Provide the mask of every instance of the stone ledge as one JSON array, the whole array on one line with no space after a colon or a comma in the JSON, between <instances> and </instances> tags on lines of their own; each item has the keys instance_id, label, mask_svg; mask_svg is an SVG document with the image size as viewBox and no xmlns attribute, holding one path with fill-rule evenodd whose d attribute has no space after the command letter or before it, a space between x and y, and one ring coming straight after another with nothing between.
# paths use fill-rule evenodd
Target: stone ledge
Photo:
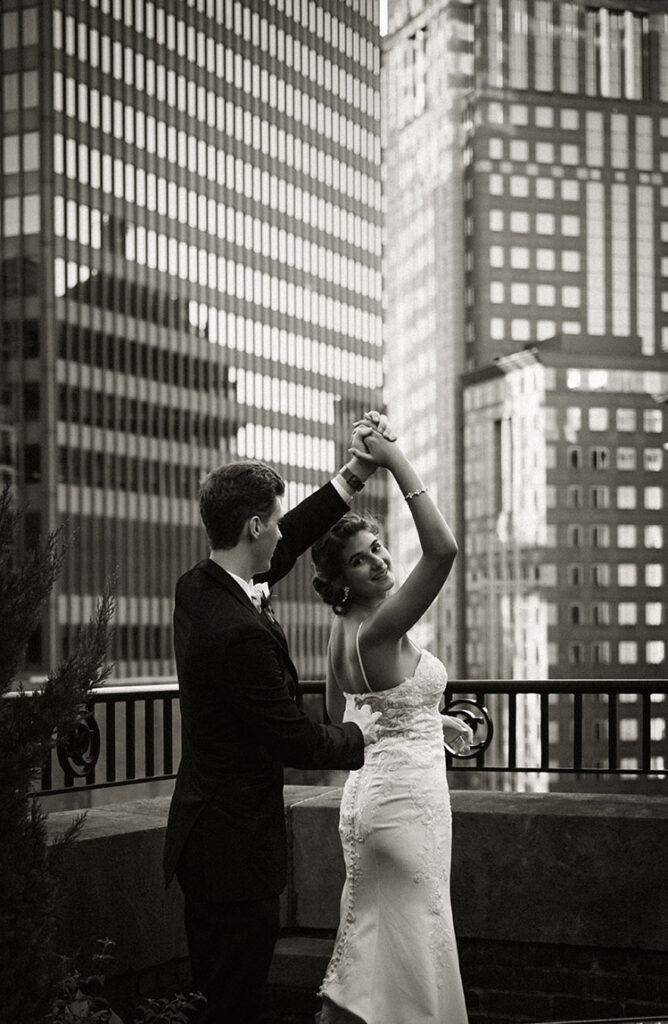
<instances>
[{"instance_id":1,"label":"stone ledge","mask_svg":"<svg viewBox=\"0 0 668 1024\"><path fill-rule=\"evenodd\" d=\"M269 984L308 989L317 991L323 979L333 948L334 940L309 936L282 936L277 943L268 980Z\"/></svg>"},{"instance_id":2,"label":"stone ledge","mask_svg":"<svg viewBox=\"0 0 668 1024\"><path fill-rule=\"evenodd\" d=\"M668 889L665 885L665 851L668 847L668 797L559 794L513 794L452 791L454 824L452 894L457 934L463 939L528 942L605 948L668 951ZM186 956L181 895L176 883L164 891L160 863L169 802L168 796L90 809L80 838L66 850L56 849L55 856L63 857L68 888L61 924L67 950L92 951L98 938L113 938L125 965L141 969ZM285 927L330 931L337 927L340 892L345 871L337 832L340 788L297 786L285 790L290 849L290 880L281 905ZM53 838L71 822L76 812L60 811L49 815L48 832ZM320 955L302 964L308 975Z\"/></svg>"},{"instance_id":3,"label":"stone ledge","mask_svg":"<svg viewBox=\"0 0 668 1024\"><path fill-rule=\"evenodd\" d=\"M514 794L452 791L453 837L452 896L457 933L464 937L619 948L668 950L668 890L665 884L665 851L668 847L668 797L561 794ZM294 915L290 923L302 928L336 928L338 920L339 899L344 873L337 828L340 790L332 789L298 800L289 810L292 867L290 903Z\"/></svg>"}]
</instances>

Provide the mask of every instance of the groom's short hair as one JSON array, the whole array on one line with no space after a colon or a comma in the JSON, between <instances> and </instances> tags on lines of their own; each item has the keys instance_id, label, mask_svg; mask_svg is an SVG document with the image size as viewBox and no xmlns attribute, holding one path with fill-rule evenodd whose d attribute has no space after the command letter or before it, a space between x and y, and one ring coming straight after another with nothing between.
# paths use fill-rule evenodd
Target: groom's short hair
<instances>
[{"instance_id":1,"label":"groom's short hair","mask_svg":"<svg viewBox=\"0 0 668 1024\"><path fill-rule=\"evenodd\" d=\"M205 477L200 486L199 497L200 513L212 549L231 549L239 542L244 524L253 516L258 515L265 523L275 507L275 501L285 493L285 484L282 478L272 467L258 460L245 460L228 464L213 470Z\"/></svg>"}]
</instances>

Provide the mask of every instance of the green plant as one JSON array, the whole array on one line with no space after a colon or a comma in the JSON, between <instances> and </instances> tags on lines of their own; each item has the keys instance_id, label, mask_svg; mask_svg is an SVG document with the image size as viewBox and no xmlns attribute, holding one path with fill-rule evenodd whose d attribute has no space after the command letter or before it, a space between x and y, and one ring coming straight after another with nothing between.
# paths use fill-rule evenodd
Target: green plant
<instances>
[{"instance_id":1,"label":"green plant","mask_svg":"<svg viewBox=\"0 0 668 1024\"><path fill-rule=\"evenodd\" d=\"M85 976L67 959L63 958L64 974L58 986L51 1011L46 1018L45 1024L112 1024L123 1024L120 1018L115 1014L107 1000L100 994L95 994L91 990L102 989L105 981L104 972ZM93 955L93 962L101 967L113 958L108 951L114 943L109 939L99 940L102 947L102 951Z\"/></svg>"},{"instance_id":2,"label":"green plant","mask_svg":"<svg viewBox=\"0 0 668 1024\"><path fill-rule=\"evenodd\" d=\"M69 542L62 527L51 533L43 544L28 551L20 562L16 557L22 512L14 506L10 489L6 486L0 495L0 879L0 1024L123 1024L103 995L104 972L84 973L56 952L59 893L58 858L50 857L46 834L46 817L35 794L34 782L56 742L73 728L92 689L102 683L111 669L107 662L114 602L110 586L99 601L92 621L82 629L75 649L52 671L38 691L25 692L17 679L29 640L40 620L42 611L61 570ZM146 1000L137 1010L136 1024L183 1024L203 996L192 995ZM105 938L93 959L95 967L103 969L111 959L111 940ZM82 813L55 842L63 845L75 839L86 819Z\"/></svg>"},{"instance_id":3,"label":"green plant","mask_svg":"<svg viewBox=\"0 0 668 1024\"><path fill-rule=\"evenodd\" d=\"M109 938L98 941L102 949L93 956L93 964L100 969L98 973L85 975L68 960L63 960L65 971L58 988L51 1012L43 1024L123 1024L101 992L105 983L104 969L115 958L110 951L114 944ZM137 1009L132 1024L187 1024L191 1019L191 1014L204 999L199 993L186 996L180 993L170 997L145 999Z\"/></svg>"},{"instance_id":4,"label":"green plant","mask_svg":"<svg viewBox=\"0 0 668 1024\"><path fill-rule=\"evenodd\" d=\"M0 495L0 878L0 1024L34 1024L46 1013L59 976L59 964L54 950L58 909L58 875L48 851L44 813L33 792L34 781L55 742L73 726L90 691L104 680L110 670L106 663L114 603L109 589L100 600L93 620L82 630L77 648L53 670L39 690L28 694L16 681L28 642L38 624L46 601L60 572L68 544L63 527L48 535L44 544L28 551L20 562L16 556L22 511L14 506L10 489L6 486ZM83 825L83 816L79 816L59 839L64 843L72 840Z\"/></svg>"},{"instance_id":5,"label":"green plant","mask_svg":"<svg viewBox=\"0 0 668 1024\"><path fill-rule=\"evenodd\" d=\"M138 1009L133 1024L186 1024L191 1019L190 1014L201 1003L205 1001L203 996L198 993L191 993L187 997L181 994L177 994L171 998L153 999L149 998L142 1003Z\"/></svg>"}]
</instances>

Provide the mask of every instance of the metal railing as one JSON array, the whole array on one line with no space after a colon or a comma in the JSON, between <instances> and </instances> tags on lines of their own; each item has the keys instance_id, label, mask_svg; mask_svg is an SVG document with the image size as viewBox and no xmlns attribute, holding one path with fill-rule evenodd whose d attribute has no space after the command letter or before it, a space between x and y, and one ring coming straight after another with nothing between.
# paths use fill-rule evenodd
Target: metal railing
<instances>
[{"instance_id":1,"label":"metal railing","mask_svg":"<svg viewBox=\"0 0 668 1024\"><path fill-rule=\"evenodd\" d=\"M447 756L449 770L457 772L508 773L642 777L660 779L668 778L668 738L665 727L668 716L668 680L642 680L486 681L449 681L447 693L448 710L463 704L480 711L481 730L487 733L467 757ZM102 789L174 779L180 758L180 721L177 683L173 678L120 680L93 691L72 734L60 738L42 772L39 791L43 795L70 793L77 789ZM299 686L307 713L317 720L326 721L324 681L306 681ZM620 739L620 695L626 695L636 703L624 705L638 723L638 738L634 745ZM550 722L566 724L572 735L558 746L563 761L564 750L569 753L568 763L555 763L556 744L550 738ZM635 750L637 767L631 768L620 759L620 748ZM589 726L595 723L600 730L603 721L607 737L592 744ZM652 736L652 721L658 717L664 724L664 733L659 739ZM596 753L599 763L591 764L592 751Z\"/></svg>"}]
</instances>

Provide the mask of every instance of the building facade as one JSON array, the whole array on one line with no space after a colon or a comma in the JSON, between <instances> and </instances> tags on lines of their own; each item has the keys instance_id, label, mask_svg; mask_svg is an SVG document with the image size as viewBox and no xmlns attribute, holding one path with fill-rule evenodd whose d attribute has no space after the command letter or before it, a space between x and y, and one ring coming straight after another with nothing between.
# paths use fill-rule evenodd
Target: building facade
<instances>
[{"instance_id":1,"label":"building facade","mask_svg":"<svg viewBox=\"0 0 668 1024\"><path fill-rule=\"evenodd\" d=\"M608 350L616 365L626 355L635 367L639 354L653 365L668 360L668 19L664 3L646 0L399 0L390 3L383 69L387 208L385 268L388 406L447 515L455 516L460 537L465 533L465 501L473 500L462 477L462 441L468 410L460 403L461 375L549 338L573 339L572 352L586 353L591 341ZM456 676L479 671L467 656L465 559L458 559L458 572L434 611L430 636ZM500 671L548 672L548 648L530 654L519 642L493 658ZM390 508L402 555L413 556L415 543L407 511L399 502Z\"/></svg>"},{"instance_id":2,"label":"building facade","mask_svg":"<svg viewBox=\"0 0 668 1024\"><path fill-rule=\"evenodd\" d=\"M51 0L47 3L10 0L2 5L2 181L0 230L3 399L3 458L26 512L26 544L64 522L73 536L62 578L29 655L29 670L44 672L69 648L109 577L116 572L117 608L113 657L117 676L171 673L171 594L179 573L208 552L196 502L198 482L206 471L233 457L267 459L286 477L289 507L327 478L345 458L350 424L366 407L379 405L381 393L381 223L380 60L377 0L319 3L302 0ZM322 674L329 616L310 595L310 567L305 560L278 593L302 675ZM382 490L370 485L370 503L382 512Z\"/></svg>"},{"instance_id":3,"label":"building facade","mask_svg":"<svg viewBox=\"0 0 668 1024\"><path fill-rule=\"evenodd\" d=\"M580 339L568 335L519 350L464 376L464 517L466 545L467 663L470 678L534 679L622 679L666 679L666 581L668 562L665 545L666 451L668 447L668 420L665 407L668 373L665 358L643 355L641 340ZM619 766L631 770L639 768L638 746L646 710L635 694L621 694L617 705ZM608 752L608 699L583 697L584 752L588 767L606 768ZM550 765L557 768L573 763L573 706L569 699L553 699L550 708ZM651 767L668 767L667 692L655 693L649 717ZM539 764L540 735L523 699L519 757Z\"/></svg>"}]
</instances>

